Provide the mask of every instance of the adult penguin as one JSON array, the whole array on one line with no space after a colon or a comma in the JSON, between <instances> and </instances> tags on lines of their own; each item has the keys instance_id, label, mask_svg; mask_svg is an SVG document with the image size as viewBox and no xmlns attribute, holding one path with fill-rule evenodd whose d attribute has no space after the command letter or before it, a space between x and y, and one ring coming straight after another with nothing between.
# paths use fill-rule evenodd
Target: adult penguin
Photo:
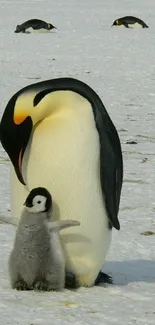
<instances>
[{"instance_id":1,"label":"adult penguin","mask_svg":"<svg viewBox=\"0 0 155 325\"><path fill-rule=\"evenodd\" d=\"M27 86L16 93L9 101L3 114L0 126L0 137L2 145L9 156L12 164L11 173L11 207L12 215L20 217L23 204L28 194L33 188L41 186L46 188L53 195L56 205L53 215L53 219L71 219L79 221L81 225L75 228L66 229L61 235L64 250L67 272L71 274L71 286L91 286L105 280L104 275L100 271L103 264L110 244L112 228L120 229L118 215L123 175L123 166L121 146L117 131L98 95L86 84L78 80L70 78L57 78L59 79L48 80Z\"/></svg>"}]
</instances>

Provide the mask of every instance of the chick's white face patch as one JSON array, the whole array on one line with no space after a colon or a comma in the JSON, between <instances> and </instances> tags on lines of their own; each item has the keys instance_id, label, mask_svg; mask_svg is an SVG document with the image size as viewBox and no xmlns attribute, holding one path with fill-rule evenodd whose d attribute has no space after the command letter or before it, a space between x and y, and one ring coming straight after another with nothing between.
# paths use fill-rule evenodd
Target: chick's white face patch
<instances>
[{"instance_id":1,"label":"chick's white face patch","mask_svg":"<svg viewBox=\"0 0 155 325\"><path fill-rule=\"evenodd\" d=\"M44 212L46 208L46 197L45 197L41 195L37 195L33 198L32 203L32 207L28 207L26 206L27 211L30 211L28 212L33 213Z\"/></svg>"}]
</instances>

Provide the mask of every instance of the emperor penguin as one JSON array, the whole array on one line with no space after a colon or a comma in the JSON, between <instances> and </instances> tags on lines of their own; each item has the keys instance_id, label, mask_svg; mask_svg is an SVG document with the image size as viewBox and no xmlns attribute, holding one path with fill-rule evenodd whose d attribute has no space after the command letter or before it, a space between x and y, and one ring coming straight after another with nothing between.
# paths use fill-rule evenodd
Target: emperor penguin
<instances>
[{"instance_id":1,"label":"emperor penguin","mask_svg":"<svg viewBox=\"0 0 155 325\"><path fill-rule=\"evenodd\" d=\"M22 25L17 25L16 28L15 33L38 33L47 32L53 29L55 29L57 28L50 23L48 23L39 19L32 19L20 24Z\"/></svg>"},{"instance_id":2,"label":"emperor penguin","mask_svg":"<svg viewBox=\"0 0 155 325\"><path fill-rule=\"evenodd\" d=\"M14 246L9 258L9 271L12 288L19 290L41 290L45 291L56 290L56 291L64 289L65 285L65 261L58 232L60 230L68 227L80 225L80 223L74 220L60 220L53 222L49 221L52 213L52 198L50 193L43 187L39 187L31 190L24 204L25 208L23 211L17 228Z\"/></svg>"},{"instance_id":3,"label":"emperor penguin","mask_svg":"<svg viewBox=\"0 0 155 325\"><path fill-rule=\"evenodd\" d=\"M105 280L104 275L101 271L111 240L112 228L120 230L120 224L118 218L119 207L123 177L123 163L121 145L117 131L101 100L94 90L86 84L79 80L71 78L57 78L29 85L15 93L7 104L2 117L0 127L0 140L11 161L11 209L12 215L20 219L23 203L31 190L39 186L45 187L52 194L60 209L53 210L53 220L73 219L80 222L80 227L66 229L65 234L60 233L64 252L67 271L74 275L72 279L76 279L80 286L92 286Z\"/></svg>"},{"instance_id":4,"label":"emperor penguin","mask_svg":"<svg viewBox=\"0 0 155 325\"><path fill-rule=\"evenodd\" d=\"M148 27L144 21L138 18L131 16L124 16L126 17L119 18L113 22L112 26L123 26L127 28L132 28L137 27L148 28Z\"/></svg>"}]
</instances>

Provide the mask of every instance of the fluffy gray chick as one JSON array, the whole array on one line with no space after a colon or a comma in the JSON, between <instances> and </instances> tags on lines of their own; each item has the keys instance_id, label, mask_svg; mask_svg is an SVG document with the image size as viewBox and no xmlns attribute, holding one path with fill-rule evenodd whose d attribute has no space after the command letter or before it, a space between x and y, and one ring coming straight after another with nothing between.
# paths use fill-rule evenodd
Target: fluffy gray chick
<instances>
[{"instance_id":1,"label":"fluffy gray chick","mask_svg":"<svg viewBox=\"0 0 155 325\"><path fill-rule=\"evenodd\" d=\"M65 285L65 262L59 237L58 231L67 227L80 225L79 221L67 220L62 220L54 222L49 222L50 213L52 210L52 198L49 192L44 187L39 187L33 189L29 194L24 204L25 208L23 211L17 228L14 246L9 258L9 271L12 288L19 290L42 290L46 291L55 290L62 290Z\"/></svg>"}]
</instances>

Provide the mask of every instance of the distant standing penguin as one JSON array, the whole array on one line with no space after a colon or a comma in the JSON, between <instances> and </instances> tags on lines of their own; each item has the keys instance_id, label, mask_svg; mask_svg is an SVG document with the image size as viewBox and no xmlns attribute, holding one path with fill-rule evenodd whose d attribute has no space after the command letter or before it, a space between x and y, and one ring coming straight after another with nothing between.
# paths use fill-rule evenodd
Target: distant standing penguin
<instances>
[{"instance_id":1,"label":"distant standing penguin","mask_svg":"<svg viewBox=\"0 0 155 325\"><path fill-rule=\"evenodd\" d=\"M50 23L46 23L46 22L39 19L32 19L30 20L29 20L20 25L17 25L15 32L16 33L38 33L47 32L53 29L55 29L57 28Z\"/></svg>"},{"instance_id":2,"label":"distant standing penguin","mask_svg":"<svg viewBox=\"0 0 155 325\"><path fill-rule=\"evenodd\" d=\"M53 290L62 290L65 285L65 262L58 233L59 230L72 226L76 226L80 224L79 222L71 220L62 220L53 222L49 222L52 206L52 199L50 193L44 188L40 187L32 190L28 196L24 204L25 208L22 214L17 230L14 246L9 259L9 271L11 280L12 288L19 290L31 290L31 289L48 291Z\"/></svg>"},{"instance_id":3,"label":"distant standing penguin","mask_svg":"<svg viewBox=\"0 0 155 325\"><path fill-rule=\"evenodd\" d=\"M138 18L131 16L126 16L121 18L120 18L114 21L112 26L123 26L127 28L132 28L137 27L148 28L148 27L145 22Z\"/></svg>"},{"instance_id":4,"label":"distant standing penguin","mask_svg":"<svg viewBox=\"0 0 155 325\"><path fill-rule=\"evenodd\" d=\"M111 242L112 228L120 230L120 224L118 218L119 207L123 177L123 163L121 145L117 131L101 100L94 90L80 80L69 78L58 78L44 81L30 85L20 90L9 100L2 117L0 127L0 139L3 147L9 156L12 164L11 173L11 215L20 218L23 204L30 190L42 184L53 196L59 207L61 219L74 219L80 222L80 227L73 227L65 230L65 234L60 232L63 245L67 272L74 274L73 279L77 279L79 286L89 287L104 281L105 277L100 271L102 267ZM56 220L60 218L55 214ZM77 282L73 281L73 287Z\"/></svg>"}]
</instances>

